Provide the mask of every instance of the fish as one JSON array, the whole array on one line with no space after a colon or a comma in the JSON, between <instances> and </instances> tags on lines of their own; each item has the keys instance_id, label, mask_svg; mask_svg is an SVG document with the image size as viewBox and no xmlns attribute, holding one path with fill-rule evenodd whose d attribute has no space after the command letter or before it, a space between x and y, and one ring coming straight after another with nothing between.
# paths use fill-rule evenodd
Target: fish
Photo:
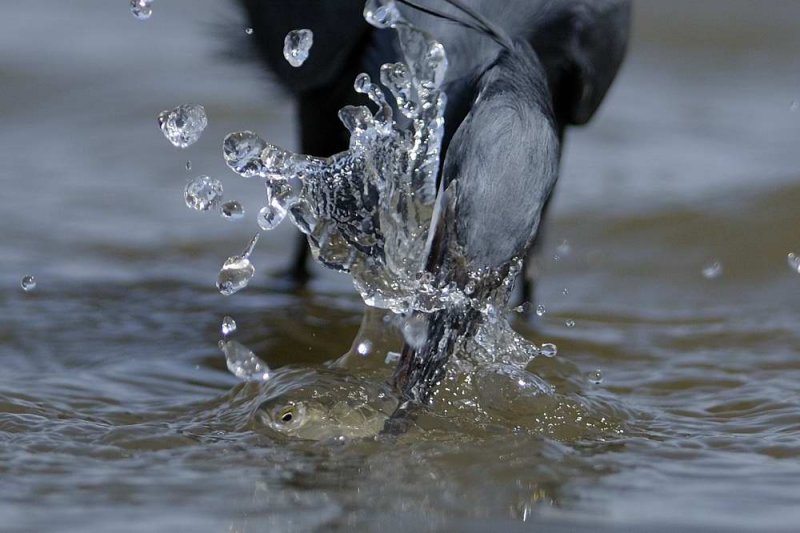
<instances>
[{"instance_id":1,"label":"fish","mask_svg":"<svg viewBox=\"0 0 800 533\"><path fill-rule=\"evenodd\" d=\"M313 380L304 379L297 387L281 391L264 401L254 410L253 421L257 429L271 434L292 439L318 441L337 439L358 439L375 437L383 430L384 424L396 407L397 398L386 383L374 384L369 381L330 373L318 373Z\"/></svg>"}]
</instances>

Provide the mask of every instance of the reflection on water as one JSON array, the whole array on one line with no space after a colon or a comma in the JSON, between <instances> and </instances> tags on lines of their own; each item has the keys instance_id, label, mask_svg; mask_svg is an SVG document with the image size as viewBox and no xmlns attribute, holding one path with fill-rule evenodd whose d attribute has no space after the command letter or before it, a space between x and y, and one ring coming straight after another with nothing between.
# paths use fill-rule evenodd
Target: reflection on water
<instances>
[{"instance_id":1,"label":"reflection on water","mask_svg":"<svg viewBox=\"0 0 800 533\"><path fill-rule=\"evenodd\" d=\"M146 22L131 17L125 2L86 1L79 6L32 0L5 10L0 26L0 97L3 194L0 284L0 522L12 530L62 529L213 530L405 529L484 530L534 524L546 530L635 528L792 529L798 516L800 339L799 274L787 267L788 253L797 253L800 116L790 106L800 95L796 28L784 28L799 13L795 2L775 2L776 16L746 1L640 2L640 29L628 64L596 123L572 133L540 269L539 310L512 316L516 329L528 338L557 345L555 358L537 357L524 372L452 373L433 406L405 436L331 442L284 439L254 427L254 412L276 392L264 384L237 384L217 347L222 317L236 317L236 338L281 375L324 374L352 392L378 385L390 371L382 355L399 347L400 336L370 339L369 357L358 356L361 305L346 279L322 271L306 290L294 292L275 274L284 264L292 233L282 229L254 252L261 267L246 291L224 299L214 288L220 258L241 253L241 245L259 228L249 220L227 223L189 211L182 204L189 159L194 173L222 180L228 198L241 199L244 209L256 214L260 198L249 202L248 184L226 170L219 147L226 132L251 128L286 147L292 146L291 111L279 96L266 91L253 65L218 58L226 40L248 37L236 16L220 2L204 0L191 12L163 1ZM159 111L189 101L203 103L210 123L197 143L179 152L162 139L155 118ZM24 275L34 275L37 290L24 292L19 283ZM702 270L716 261L723 270L709 280ZM673 21L689 21L674 40ZM527 397L507 382L523 380ZM314 386L292 392L301 401Z\"/></svg>"}]
</instances>

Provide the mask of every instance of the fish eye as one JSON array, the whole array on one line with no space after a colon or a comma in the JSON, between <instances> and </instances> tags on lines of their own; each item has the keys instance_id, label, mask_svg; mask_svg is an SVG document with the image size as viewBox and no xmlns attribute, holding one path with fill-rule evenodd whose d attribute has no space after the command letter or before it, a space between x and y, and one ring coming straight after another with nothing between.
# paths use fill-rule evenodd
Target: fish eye
<instances>
[{"instance_id":1,"label":"fish eye","mask_svg":"<svg viewBox=\"0 0 800 533\"><path fill-rule=\"evenodd\" d=\"M287 406L280 410L277 417L278 420L283 423L289 423L294 420L294 406Z\"/></svg>"}]
</instances>

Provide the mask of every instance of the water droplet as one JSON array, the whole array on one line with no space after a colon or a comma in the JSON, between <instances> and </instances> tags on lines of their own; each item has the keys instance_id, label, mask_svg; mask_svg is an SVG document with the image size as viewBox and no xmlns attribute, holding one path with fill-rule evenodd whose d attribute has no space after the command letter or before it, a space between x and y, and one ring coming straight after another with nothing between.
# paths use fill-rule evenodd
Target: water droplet
<instances>
[{"instance_id":1,"label":"water droplet","mask_svg":"<svg viewBox=\"0 0 800 533\"><path fill-rule=\"evenodd\" d=\"M368 92L371 85L371 80L369 75L365 73L359 73L356 77L354 81L354 90L358 93L363 94Z\"/></svg>"},{"instance_id":2,"label":"water droplet","mask_svg":"<svg viewBox=\"0 0 800 533\"><path fill-rule=\"evenodd\" d=\"M263 168L261 157L262 152L268 144L252 131L242 131L228 134L223 141L223 153L225 161L229 168L243 177L247 178L251 178L262 174Z\"/></svg>"},{"instance_id":3,"label":"water droplet","mask_svg":"<svg viewBox=\"0 0 800 533\"><path fill-rule=\"evenodd\" d=\"M299 67L305 62L309 55L309 52L313 44L313 32L308 29L292 30L287 34L284 40L284 45L283 54L287 62L294 67Z\"/></svg>"},{"instance_id":4,"label":"water droplet","mask_svg":"<svg viewBox=\"0 0 800 533\"><path fill-rule=\"evenodd\" d=\"M427 339L427 330L428 328L427 321L423 315L419 314L412 314L404 323L402 327L402 334L407 344L416 350L422 347Z\"/></svg>"},{"instance_id":5,"label":"water droplet","mask_svg":"<svg viewBox=\"0 0 800 533\"><path fill-rule=\"evenodd\" d=\"M573 319L569 319L565 321L565 324L567 328L574 328L576 324L574 320Z\"/></svg>"},{"instance_id":6,"label":"water droplet","mask_svg":"<svg viewBox=\"0 0 800 533\"><path fill-rule=\"evenodd\" d=\"M171 110L164 110L158 116L158 123L161 130L167 139L176 147L185 148L196 142L200 137L207 125L207 116L203 106L195 104L181 105Z\"/></svg>"},{"instance_id":7,"label":"water droplet","mask_svg":"<svg viewBox=\"0 0 800 533\"><path fill-rule=\"evenodd\" d=\"M587 379L590 383L598 385L603 382L604 378L602 371L598 369L592 371L587 374Z\"/></svg>"},{"instance_id":8,"label":"water droplet","mask_svg":"<svg viewBox=\"0 0 800 533\"><path fill-rule=\"evenodd\" d=\"M233 333L237 330L237 325L234 319L229 316L225 316L222 321L221 328L222 335L227 337Z\"/></svg>"},{"instance_id":9,"label":"water droplet","mask_svg":"<svg viewBox=\"0 0 800 533\"><path fill-rule=\"evenodd\" d=\"M255 269L247 257L237 256L232 256L227 259L223 265L219 273L217 283L217 287L220 293L226 296L231 295L246 287L254 275Z\"/></svg>"},{"instance_id":10,"label":"water droplet","mask_svg":"<svg viewBox=\"0 0 800 533\"><path fill-rule=\"evenodd\" d=\"M563 240L556 248L556 252L559 256L564 257L568 256L571 252L571 245L567 240Z\"/></svg>"},{"instance_id":11,"label":"water droplet","mask_svg":"<svg viewBox=\"0 0 800 533\"><path fill-rule=\"evenodd\" d=\"M152 4L153 0L131 0L130 5L130 9L132 13L137 19L141 20L145 20L149 18L152 14Z\"/></svg>"},{"instance_id":12,"label":"water droplet","mask_svg":"<svg viewBox=\"0 0 800 533\"><path fill-rule=\"evenodd\" d=\"M567 296L569 295L569 291L567 287L563 288L561 292L563 296Z\"/></svg>"},{"instance_id":13,"label":"water droplet","mask_svg":"<svg viewBox=\"0 0 800 533\"><path fill-rule=\"evenodd\" d=\"M188 207L200 211L207 211L218 205L223 196L223 189L220 181L206 176L200 176L190 180L185 187L184 194L185 202Z\"/></svg>"},{"instance_id":14,"label":"water droplet","mask_svg":"<svg viewBox=\"0 0 800 533\"><path fill-rule=\"evenodd\" d=\"M188 171L191 171L192 167L192 164L190 160L187 160L185 165L185 169Z\"/></svg>"},{"instance_id":15,"label":"water droplet","mask_svg":"<svg viewBox=\"0 0 800 533\"><path fill-rule=\"evenodd\" d=\"M371 341L367 340L363 340L357 345L356 350L359 355L363 356L367 356L372 350L373 345Z\"/></svg>"},{"instance_id":16,"label":"water droplet","mask_svg":"<svg viewBox=\"0 0 800 533\"><path fill-rule=\"evenodd\" d=\"M381 29L390 27L399 21L401 17L394 0L367 0L363 14L364 18L370 24Z\"/></svg>"},{"instance_id":17,"label":"water droplet","mask_svg":"<svg viewBox=\"0 0 800 533\"><path fill-rule=\"evenodd\" d=\"M702 268L702 274L704 278L709 279L715 279L721 276L723 269L721 264L719 261L715 261L707 265Z\"/></svg>"},{"instance_id":18,"label":"water droplet","mask_svg":"<svg viewBox=\"0 0 800 533\"><path fill-rule=\"evenodd\" d=\"M25 275L21 280L20 284L22 289L26 292L32 291L36 288L37 284L34 276L30 275Z\"/></svg>"},{"instance_id":19,"label":"water droplet","mask_svg":"<svg viewBox=\"0 0 800 533\"><path fill-rule=\"evenodd\" d=\"M546 311L546 309L544 305L538 305L535 312L537 316L541 317L545 315Z\"/></svg>"},{"instance_id":20,"label":"water droplet","mask_svg":"<svg viewBox=\"0 0 800 533\"><path fill-rule=\"evenodd\" d=\"M251 35L254 33L254 29L252 27L248 27L244 30L247 35Z\"/></svg>"},{"instance_id":21,"label":"water droplet","mask_svg":"<svg viewBox=\"0 0 800 533\"><path fill-rule=\"evenodd\" d=\"M466 283L464 290L464 294L468 295L469 296L473 294L475 292L476 288L476 284L474 280L471 280Z\"/></svg>"},{"instance_id":22,"label":"water droplet","mask_svg":"<svg viewBox=\"0 0 800 533\"><path fill-rule=\"evenodd\" d=\"M514 312L519 313L527 313L530 309L530 303L528 302L524 302L513 309Z\"/></svg>"},{"instance_id":23,"label":"water droplet","mask_svg":"<svg viewBox=\"0 0 800 533\"><path fill-rule=\"evenodd\" d=\"M557 356L557 346L552 343L543 343L540 348L540 352L542 356L550 358Z\"/></svg>"},{"instance_id":24,"label":"water droplet","mask_svg":"<svg viewBox=\"0 0 800 533\"><path fill-rule=\"evenodd\" d=\"M794 253L788 253L787 257L787 261L790 268L795 272L800 273L800 257Z\"/></svg>"},{"instance_id":25,"label":"water droplet","mask_svg":"<svg viewBox=\"0 0 800 533\"><path fill-rule=\"evenodd\" d=\"M220 209L220 213L223 218L230 220L239 220L243 218L245 213L244 209L240 203L241 202L235 201L229 201L223 204Z\"/></svg>"},{"instance_id":26,"label":"water droplet","mask_svg":"<svg viewBox=\"0 0 800 533\"><path fill-rule=\"evenodd\" d=\"M230 372L243 381L251 381L256 382L269 380L270 376L270 370L266 363L257 356L245 346L233 340L220 341L220 348L225 355L227 366Z\"/></svg>"},{"instance_id":27,"label":"water droplet","mask_svg":"<svg viewBox=\"0 0 800 533\"><path fill-rule=\"evenodd\" d=\"M268 206L263 207L258 213L257 222L261 229L267 231L274 229L283 221L287 213L287 209L274 199L273 199Z\"/></svg>"}]
</instances>

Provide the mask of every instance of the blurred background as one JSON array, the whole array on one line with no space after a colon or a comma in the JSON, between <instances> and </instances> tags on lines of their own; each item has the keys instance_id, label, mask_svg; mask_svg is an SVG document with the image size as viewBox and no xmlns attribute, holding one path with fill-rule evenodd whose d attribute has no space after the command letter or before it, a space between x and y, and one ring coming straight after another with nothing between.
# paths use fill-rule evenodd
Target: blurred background
<instances>
[{"instance_id":1,"label":"blurred background","mask_svg":"<svg viewBox=\"0 0 800 533\"><path fill-rule=\"evenodd\" d=\"M271 364L322 362L346 351L358 323L360 306L347 277L319 270L307 293L292 294L271 274L284 268L294 242L291 224L263 236L253 259L259 274L246 292L226 301L213 285L224 258L240 252L257 229L255 215L262 204L261 184L235 176L224 164L220 143L227 132L252 129L274 144L296 149L292 103L272 86L247 46L246 24L230 0L156 1L150 20L135 20L126 0L28 0L5 4L0 27L0 444L0 522L24 529L44 526L58 514L67 530L134 517L143 529L160 530L179 523L201 529L228 528L237 513L263 512L285 526L293 508L310 510L299 527L316 527L336 517L371 516L375 509L346 499L355 487L302 488L251 473L253 456L234 447L216 470L208 464L219 457L215 432L229 431L222 396L235 384L215 346L221 316L234 312L246 341ZM579 516L593 524L685 524L713 528L789 528L800 516L796 491L800 402L799 274L787 266L787 253L800 251L800 3L796 0L637 0L628 59L600 112L588 127L570 131L548 231L537 298L548 310L543 318L519 326L529 336L558 343L560 356L584 370L603 368L605 392L643 415L630 422L649 436L598 459L608 468L598 475L595 461L546 473L566 489L544 517ZM445 516L521 519L544 503L516 476L486 502L466 497ZM226 198L242 201L248 215L238 223L187 209L182 198L186 180L202 173L223 180ZM183 151L169 144L156 126L158 112L187 102L204 105L210 122L199 141ZM277 518L247 499L258 483L285 488L289 496L269 502L289 514ZM175 443L175 425L195 428L201 444ZM479 471L451 481L452 493L486 481ZM37 277L37 290L23 294L18 282L27 273ZM361 484L379 491L384 478L377 475ZM556 452L556 463L583 451ZM49 512L31 513L47 502Z\"/></svg>"}]
</instances>

